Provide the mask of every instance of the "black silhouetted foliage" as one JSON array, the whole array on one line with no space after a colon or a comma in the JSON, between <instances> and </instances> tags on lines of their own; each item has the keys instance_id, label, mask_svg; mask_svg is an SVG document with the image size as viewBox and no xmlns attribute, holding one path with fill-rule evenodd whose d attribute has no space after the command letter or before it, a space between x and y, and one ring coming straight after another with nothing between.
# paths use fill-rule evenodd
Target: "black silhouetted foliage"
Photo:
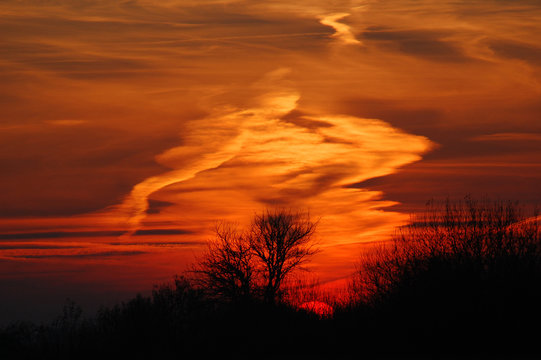
<instances>
[{"instance_id":1,"label":"black silhouetted foliage","mask_svg":"<svg viewBox=\"0 0 541 360\"><path fill-rule=\"evenodd\" d=\"M94 317L82 320L78 307L71 302L67 304L63 315L52 323L38 326L30 323L16 323L0 330L0 359L95 359L100 357L126 359L158 359L163 357L177 359L222 358L284 358L284 349L290 355L296 357L314 352L306 345L323 334L316 318L284 304L270 305L264 302L234 303L225 303L206 296L206 291L192 284L185 277L177 277L172 283L156 286L149 297L138 295L132 299L112 307L100 309Z\"/></svg>"},{"instance_id":2,"label":"black silhouetted foliage","mask_svg":"<svg viewBox=\"0 0 541 360\"><path fill-rule=\"evenodd\" d=\"M541 250L539 219L536 211L529 213L516 203L496 201L466 199L458 202L430 203L426 212L413 217L410 225L400 228L392 241L364 255L353 283L354 300L360 306L366 306L383 326L405 332L403 347L433 348L459 351L469 347L481 351L507 351L532 350L539 332L535 329L541 322Z\"/></svg>"}]
</instances>

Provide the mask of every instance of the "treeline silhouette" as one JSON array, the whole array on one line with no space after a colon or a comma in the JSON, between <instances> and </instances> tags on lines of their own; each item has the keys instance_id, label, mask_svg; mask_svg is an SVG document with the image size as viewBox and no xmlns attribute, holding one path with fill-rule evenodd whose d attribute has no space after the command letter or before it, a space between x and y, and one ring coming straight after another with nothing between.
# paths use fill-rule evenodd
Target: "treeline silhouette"
<instances>
[{"instance_id":1,"label":"treeline silhouette","mask_svg":"<svg viewBox=\"0 0 541 360\"><path fill-rule=\"evenodd\" d=\"M540 220L535 209L529 214L518 203L467 199L457 202L429 203L426 212L413 217L410 225L400 228L392 241L364 255L353 281L353 298L349 306L359 319L373 317L380 331L390 333L393 346L405 352L460 353L471 351L480 354L540 354L539 341L541 318L541 261Z\"/></svg>"},{"instance_id":2,"label":"treeline silhouette","mask_svg":"<svg viewBox=\"0 0 541 360\"><path fill-rule=\"evenodd\" d=\"M332 298L312 285L295 283L291 277L315 251L312 238L317 224L305 213L280 210L257 214L249 227L243 231L226 223L216 227L216 238L190 271L169 283L155 286L150 297L139 296L112 307L100 309L95 316L83 318L81 308L72 302L67 303L61 315L51 324L14 323L0 330L0 358L31 358L78 359L112 356L124 358L256 358L463 358L538 357L541 319L541 240L538 214L516 203L467 198L463 201L430 202L424 213L414 215L409 225L399 228L392 239L363 253L345 296ZM322 313L304 304L325 304L326 313Z\"/></svg>"}]
</instances>

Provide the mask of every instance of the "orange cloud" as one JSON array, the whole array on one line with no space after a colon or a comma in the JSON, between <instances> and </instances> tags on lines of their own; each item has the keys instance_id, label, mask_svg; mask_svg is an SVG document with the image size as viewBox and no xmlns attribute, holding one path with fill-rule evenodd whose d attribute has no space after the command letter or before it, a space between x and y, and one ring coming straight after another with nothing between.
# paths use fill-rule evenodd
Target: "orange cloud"
<instances>
[{"instance_id":1,"label":"orange cloud","mask_svg":"<svg viewBox=\"0 0 541 360\"><path fill-rule=\"evenodd\" d=\"M396 203L378 201L379 193L348 187L353 183L396 172L400 167L419 160L434 145L428 138L408 134L392 127L384 121L343 115L302 115L304 123L320 125L310 128L283 119L296 110L300 95L294 90L284 86L278 78L287 72L281 71L270 73L266 80L256 86L268 87L268 92L261 95L253 107L245 109L230 109L193 122L184 135L185 143L162 153L155 159L172 170L149 178L136 185L123 203L112 210L111 216L129 215L128 223L132 233L142 226L151 226L167 219L183 228L198 227L195 232L209 236L210 223L223 219L247 222L253 212L268 206L290 206L309 209L317 216L322 216L320 232L328 258L345 256L333 250L338 246L380 239L389 233L397 224L405 221L407 216L381 210ZM170 204L158 213L148 214L149 199L166 201Z\"/></svg>"},{"instance_id":2,"label":"orange cloud","mask_svg":"<svg viewBox=\"0 0 541 360\"><path fill-rule=\"evenodd\" d=\"M345 13L337 13L335 14L326 15L320 17L320 22L324 25L332 27L336 32L331 36L338 39L341 43L345 44L362 45L362 43L357 39L356 39L349 26L338 21L340 20L350 15L351 14Z\"/></svg>"}]
</instances>

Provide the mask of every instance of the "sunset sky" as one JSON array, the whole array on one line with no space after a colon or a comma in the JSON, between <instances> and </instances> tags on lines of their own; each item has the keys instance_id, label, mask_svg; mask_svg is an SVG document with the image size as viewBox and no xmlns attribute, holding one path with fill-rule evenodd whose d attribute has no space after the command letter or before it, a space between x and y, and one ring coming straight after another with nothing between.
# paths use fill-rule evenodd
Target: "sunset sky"
<instances>
[{"instance_id":1,"label":"sunset sky","mask_svg":"<svg viewBox=\"0 0 541 360\"><path fill-rule=\"evenodd\" d=\"M537 0L350 0L259 0L4 0L0 2L0 284L0 323L20 319L45 319L59 311L66 296L89 308L144 292L186 269L212 236L213 225L222 220L247 225L253 214L271 206L309 210L314 219L320 218L317 237L321 250L309 266L322 283L335 283L350 276L363 248L386 238L430 199L461 198L469 194L533 204L541 201L541 3Z\"/></svg>"}]
</instances>

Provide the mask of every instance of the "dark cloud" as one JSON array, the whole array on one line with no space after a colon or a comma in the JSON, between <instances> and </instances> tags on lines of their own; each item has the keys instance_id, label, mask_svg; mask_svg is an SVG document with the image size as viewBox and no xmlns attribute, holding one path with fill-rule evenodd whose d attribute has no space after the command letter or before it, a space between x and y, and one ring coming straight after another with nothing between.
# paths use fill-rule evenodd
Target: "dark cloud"
<instances>
[{"instance_id":1,"label":"dark cloud","mask_svg":"<svg viewBox=\"0 0 541 360\"><path fill-rule=\"evenodd\" d=\"M529 63L536 66L541 66L541 47L533 45L528 43L505 40L491 40L487 42L489 47L494 51L497 56L514 59L521 60Z\"/></svg>"},{"instance_id":2,"label":"dark cloud","mask_svg":"<svg viewBox=\"0 0 541 360\"><path fill-rule=\"evenodd\" d=\"M462 18L472 18L483 19L492 17L498 15L503 16L506 20L517 16L527 15L525 16L531 15L532 11L538 11L541 5L538 0L516 0L512 1L506 0L460 0L455 2L456 6L453 10L454 13ZM536 21L535 17L531 17L531 21Z\"/></svg>"},{"instance_id":3,"label":"dark cloud","mask_svg":"<svg viewBox=\"0 0 541 360\"><path fill-rule=\"evenodd\" d=\"M0 250L35 250L58 249L68 249L85 248L82 246L52 245L38 244L0 244ZM2 235L0 233L0 240L6 240L2 239Z\"/></svg>"},{"instance_id":4,"label":"dark cloud","mask_svg":"<svg viewBox=\"0 0 541 360\"><path fill-rule=\"evenodd\" d=\"M6 41L0 43L0 58L10 62L12 66L19 66L28 69L44 70L56 75L71 78L81 78L101 80L107 78L149 76L164 73L161 69L154 68L147 62L133 58L109 55L99 55L91 53L78 51L66 47L49 45L36 42L22 42Z\"/></svg>"},{"instance_id":5,"label":"dark cloud","mask_svg":"<svg viewBox=\"0 0 541 360\"><path fill-rule=\"evenodd\" d=\"M513 199L525 204L541 204L541 198L539 166L525 164L524 166L502 166L489 159L485 159L485 163L468 165L459 163L446 165L442 162L429 165L425 163L419 163L411 165L392 175L372 179L353 185L353 187L379 191L383 191L383 200L398 201L400 204L392 209L408 213L424 210L427 200L443 200L447 197L458 201L467 195L480 196L486 196L490 198L506 200Z\"/></svg>"},{"instance_id":6,"label":"dark cloud","mask_svg":"<svg viewBox=\"0 0 541 360\"><path fill-rule=\"evenodd\" d=\"M300 171L293 172L283 177L283 180L296 178L298 175L317 173L321 174L312 180L311 185L304 188L300 188L295 186L283 188L278 191L276 196L257 196L257 201L269 206L281 206L293 203L292 202L305 200L316 196L330 189L335 184L340 182L346 177L351 175L351 171L346 164L341 164L345 166L338 165L336 166L323 166L318 168L308 169L304 169Z\"/></svg>"},{"instance_id":7,"label":"dark cloud","mask_svg":"<svg viewBox=\"0 0 541 360\"><path fill-rule=\"evenodd\" d=\"M297 126L305 128L310 130L314 130L319 128L332 127L333 125L325 121L317 120L310 119L305 116L309 115L299 110L293 110L281 118L282 121L293 124Z\"/></svg>"},{"instance_id":8,"label":"dark cloud","mask_svg":"<svg viewBox=\"0 0 541 360\"><path fill-rule=\"evenodd\" d=\"M18 240L27 239L31 240L36 239L47 239L70 238L93 237L110 237L119 236L125 233L122 231L82 231L78 232L70 231L53 231L49 232L20 233L0 234L0 240Z\"/></svg>"},{"instance_id":9,"label":"dark cloud","mask_svg":"<svg viewBox=\"0 0 541 360\"><path fill-rule=\"evenodd\" d=\"M444 39L450 33L437 30L370 30L362 33L362 39L366 42L375 42L386 48L394 50L410 55L428 60L442 62L466 62L475 60L464 53L459 43Z\"/></svg>"},{"instance_id":10,"label":"dark cloud","mask_svg":"<svg viewBox=\"0 0 541 360\"><path fill-rule=\"evenodd\" d=\"M134 235L180 235L191 234L192 232L187 230L177 229L144 229L140 230L137 230Z\"/></svg>"},{"instance_id":11,"label":"dark cloud","mask_svg":"<svg viewBox=\"0 0 541 360\"><path fill-rule=\"evenodd\" d=\"M323 141L326 143L345 144L352 145L354 144L354 142L340 138L336 137L328 136L324 136Z\"/></svg>"},{"instance_id":12,"label":"dark cloud","mask_svg":"<svg viewBox=\"0 0 541 360\"><path fill-rule=\"evenodd\" d=\"M541 102L497 103L490 101L476 102L475 108L471 109L468 103L452 102L452 112L445 103L427 105L425 101L416 99L414 94L412 98L400 99L353 98L340 100L339 106L345 113L360 117L381 119L389 123L394 127L419 135L426 136L436 143L442 145L436 150L430 152L423 157L431 160L452 157L500 154L535 152L537 144L531 141L510 141L504 144L476 144L468 140L473 138L493 133L510 133L537 134L541 132L541 123L534 121L541 115Z\"/></svg>"},{"instance_id":13,"label":"dark cloud","mask_svg":"<svg viewBox=\"0 0 541 360\"><path fill-rule=\"evenodd\" d=\"M445 110L440 108L430 106L426 104L417 104L408 99L406 100L367 98L352 98L342 100L339 106L345 113L364 118L368 118L381 119L392 124L394 126L412 133L422 135L428 135L432 140L434 131L438 131L438 127L446 120Z\"/></svg>"},{"instance_id":14,"label":"dark cloud","mask_svg":"<svg viewBox=\"0 0 541 360\"><path fill-rule=\"evenodd\" d=\"M187 246L202 245L206 244L205 242L195 241L176 241L172 242L112 242L107 244L114 246L144 246L165 247L182 247Z\"/></svg>"},{"instance_id":15,"label":"dark cloud","mask_svg":"<svg viewBox=\"0 0 541 360\"><path fill-rule=\"evenodd\" d=\"M122 256L132 256L145 254L148 252L140 251L106 251L102 252L93 253L71 254L43 254L21 255L13 255L9 257L20 259L53 259L72 258L76 259L93 258L106 258Z\"/></svg>"},{"instance_id":16,"label":"dark cloud","mask_svg":"<svg viewBox=\"0 0 541 360\"><path fill-rule=\"evenodd\" d=\"M125 234L125 231L52 231L50 232L13 233L5 234L0 234L0 240L45 239L72 238L99 237L117 237ZM154 236L181 235L190 234L190 231L179 229L146 229L142 230L139 230L134 233L135 236L154 235Z\"/></svg>"},{"instance_id":17,"label":"dark cloud","mask_svg":"<svg viewBox=\"0 0 541 360\"><path fill-rule=\"evenodd\" d=\"M535 140L528 140L520 139L512 141L471 141L476 138L478 129L466 129L462 131L449 131L446 138L442 133L440 143L438 148L425 155L424 160L437 162L441 161L467 164L476 161L484 161L506 163L510 157L514 157L516 163L527 162L531 163L535 161L539 147L539 142Z\"/></svg>"},{"instance_id":18,"label":"dark cloud","mask_svg":"<svg viewBox=\"0 0 541 360\"><path fill-rule=\"evenodd\" d=\"M146 211L147 214L157 214L161 212L161 210L169 206L173 205L175 204L171 202L149 199L148 202L148 208Z\"/></svg>"},{"instance_id":19,"label":"dark cloud","mask_svg":"<svg viewBox=\"0 0 541 360\"><path fill-rule=\"evenodd\" d=\"M122 198L137 183L150 176L163 171L163 167L155 162L154 156L167 148L174 146L180 142L176 134L153 134L147 137L138 137L122 131L93 126L53 126L41 125L32 130L3 132L0 136L0 168L3 174L0 183L1 190L0 195L0 216L61 215L66 215L89 212L120 202Z\"/></svg>"},{"instance_id":20,"label":"dark cloud","mask_svg":"<svg viewBox=\"0 0 541 360\"><path fill-rule=\"evenodd\" d=\"M1 42L0 51L0 55L4 61L34 61L38 59L41 59L61 56L63 52L62 48L57 46L35 42L20 42L10 41L6 39Z\"/></svg>"},{"instance_id":21,"label":"dark cloud","mask_svg":"<svg viewBox=\"0 0 541 360\"><path fill-rule=\"evenodd\" d=\"M482 135L474 137L470 140L475 141L509 141L513 142L517 141L529 143L530 142L534 142L541 141L541 134L535 133L492 133L490 134Z\"/></svg>"},{"instance_id":22,"label":"dark cloud","mask_svg":"<svg viewBox=\"0 0 541 360\"><path fill-rule=\"evenodd\" d=\"M426 136L440 145L437 148L423 156L423 161L403 167L397 173L382 177L370 179L352 186L382 192L384 200L402 203L393 209L406 212L423 210L426 202L431 199L441 199L448 196L458 198L470 194L505 199L516 199L526 203L541 201L539 166L539 143L534 135L539 133L539 124L533 120L541 114L539 105L528 101L517 104L491 101L476 101L473 110L468 103L452 102L452 112L442 103L429 107L412 95L412 99L349 99L342 103L347 112L357 116L380 118L408 132ZM521 134L521 136L507 136L505 141L490 141L502 138L488 134L505 134ZM482 138L486 141L471 141Z\"/></svg>"}]
</instances>

